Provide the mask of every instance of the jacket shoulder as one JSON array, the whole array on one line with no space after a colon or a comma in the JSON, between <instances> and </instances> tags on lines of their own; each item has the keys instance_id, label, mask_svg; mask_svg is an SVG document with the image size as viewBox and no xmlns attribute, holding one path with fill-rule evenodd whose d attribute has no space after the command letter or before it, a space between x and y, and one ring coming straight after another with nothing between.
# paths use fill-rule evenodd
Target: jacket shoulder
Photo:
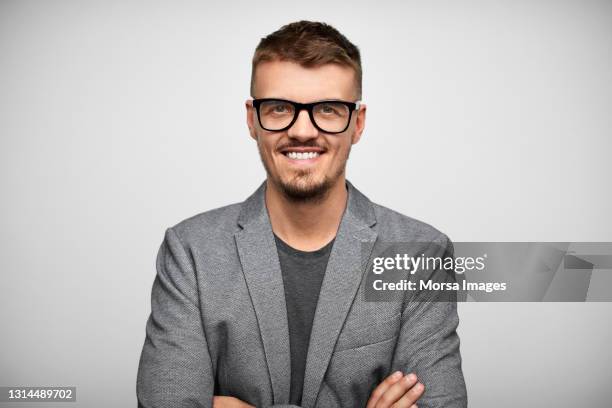
<instances>
[{"instance_id":1,"label":"jacket shoulder","mask_svg":"<svg viewBox=\"0 0 612 408\"><path fill-rule=\"evenodd\" d=\"M202 212L185 219L170 227L177 235L181 241L185 246L190 246L196 243L204 241L209 241L230 236L236 231L237 225L237 220L243 203L235 203L203 212Z\"/></svg>"},{"instance_id":2,"label":"jacket shoulder","mask_svg":"<svg viewBox=\"0 0 612 408\"><path fill-rule=\"evenodd\" d=\"M388 242L417 241L439 242L446 245L450 240L445 234L433 226L427 223L405 215L376 203L372 203L376 217L376 228L381 239Z\"/></svg>"}]
</instances>

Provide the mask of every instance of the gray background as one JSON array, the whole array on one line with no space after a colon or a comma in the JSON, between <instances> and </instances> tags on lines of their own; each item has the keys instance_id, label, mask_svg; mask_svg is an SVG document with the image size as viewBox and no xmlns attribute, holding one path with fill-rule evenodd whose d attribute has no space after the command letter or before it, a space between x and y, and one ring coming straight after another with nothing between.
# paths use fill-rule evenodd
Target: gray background
<instances>
[{"instance_id":1,"label":"gray background","mask_svg":"<svg viewBox=\"0 0 612 408\"><path fill-rule=\"evenodd\" d=\"M363 140L353 149L348 170L350 180L375 201L435 225L457 241L612 241L611 143L612 81L612 2L606 1L475 1L384 2L334 1L280 2L250 1L213 5L197 2L40 1L0 1L0 274L0 385L77 385L78 407L135 406L135 375L143 341L156 253L166 228L191 215L246 198L265 177L254 142L248 137L243 102L248 96L251 55L260 38L284 24L299 19L323 20L336 26L361 48L364 68L364 99L369 108ZM460 304L462 352L471 407L552 406L608 407L612 400L611 303Z\"/></svg>"}]
</instances>

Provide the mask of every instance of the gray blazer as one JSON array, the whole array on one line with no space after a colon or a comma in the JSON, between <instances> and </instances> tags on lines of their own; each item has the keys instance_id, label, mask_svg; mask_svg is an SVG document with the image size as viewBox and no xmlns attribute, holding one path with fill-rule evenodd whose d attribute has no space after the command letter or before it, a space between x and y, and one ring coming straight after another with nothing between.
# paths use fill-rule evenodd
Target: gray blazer
<instances>
[{"instance_id":1,"label":"gray blazer","mask_svg":"<svg viewBox=\"0 0 612 408\"><path fill-rule=\"evenodd\" d=\"M265 181L246 201L196 215L167 230L157 258L157 273L152 287L151 313L146 325L146 335L139 365L136 390L139 408L211 407L213 395L230 395L259 407L288 406L291 372L288 328L283 283L274 238L265 204ZM317 305L306 363L302 407L364 407L374 387L393 371L415 372L427 388L418 403L419 407L466 407L467 401L457 334L458 317L455 302L366 302L357 294L364 282L364 264L361 259L362 243L371 248L377 242L428 240L452 255L452 245L445 235L428 225L373 203L347 181L348 200L330 256Z\"/></svg>"}]
</instances>

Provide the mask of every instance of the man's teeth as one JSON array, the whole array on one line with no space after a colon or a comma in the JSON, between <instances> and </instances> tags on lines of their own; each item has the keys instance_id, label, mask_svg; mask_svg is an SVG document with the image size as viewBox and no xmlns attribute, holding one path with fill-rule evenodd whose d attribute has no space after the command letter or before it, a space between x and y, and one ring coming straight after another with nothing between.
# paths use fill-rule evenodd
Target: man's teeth
<instances>
[{"instance_id":1,"label":"man's teeth","mask_svg":"<svg viewBox=\"0 0 612 408\"><path fill-rule=\"evenodd\" d=\"M288 152L287 155L290 159L299 160L313 159L319 156L319 152Z\"/></svg>"}]
</instances>

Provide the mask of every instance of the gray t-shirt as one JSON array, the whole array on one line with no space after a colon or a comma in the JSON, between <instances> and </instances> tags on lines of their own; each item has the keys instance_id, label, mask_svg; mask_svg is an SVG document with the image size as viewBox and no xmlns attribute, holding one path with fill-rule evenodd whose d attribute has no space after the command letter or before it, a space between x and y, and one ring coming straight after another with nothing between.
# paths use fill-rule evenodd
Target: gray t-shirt
<instances>
[{"instance_id":1,"label":"gray t-shirt","mask_svg":"<svg viewBox=\"0 0 612 408\"><path fill-rule=\"evenodd\" d=\"M313 320L320 291L327 264L334 240L318 250L306 252L292 248L275 235L276 244L282 273L287 311L290 346L291 370L290 395L290 404L300 405L301 401L307 353Z\"/></svg>"}]
</instances>

